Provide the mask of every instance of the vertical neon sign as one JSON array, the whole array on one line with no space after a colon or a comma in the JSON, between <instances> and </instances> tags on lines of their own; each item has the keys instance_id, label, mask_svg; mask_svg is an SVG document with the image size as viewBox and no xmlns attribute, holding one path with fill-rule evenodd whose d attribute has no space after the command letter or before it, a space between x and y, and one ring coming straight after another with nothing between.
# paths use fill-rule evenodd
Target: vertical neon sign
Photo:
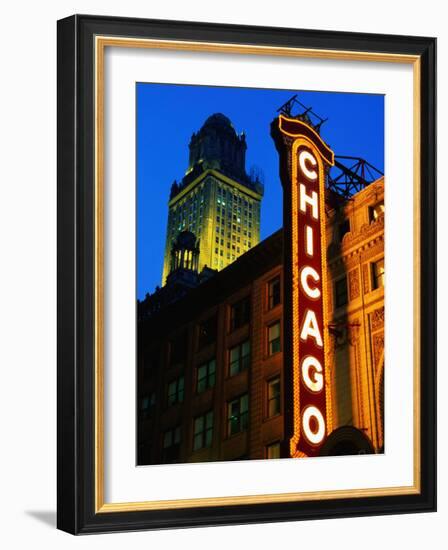
<instances>
[{"instance_id":1,"label":"vertical neon sign","mask_svg":"<svg viewBox=\"0 0 448 550\"><path fill-rule=\"evenodd\" d=\"M317 456L326 437L331 431L331 400L326 353L326 347L328 327L326 317L326 293L325 182L326 165L334 165L334 154L310 125L301 120L280 115L277 121L277 129L274 120L273 136L281 155L281 175L284 188L285 214L285 254L289 256L285 262L285 286L290 293L288 310L285 314L285 323L289 329L284 332L291 339L287 358L292 386L292 401L289 435L289 456Z\"/></svg>"}]
</instances>

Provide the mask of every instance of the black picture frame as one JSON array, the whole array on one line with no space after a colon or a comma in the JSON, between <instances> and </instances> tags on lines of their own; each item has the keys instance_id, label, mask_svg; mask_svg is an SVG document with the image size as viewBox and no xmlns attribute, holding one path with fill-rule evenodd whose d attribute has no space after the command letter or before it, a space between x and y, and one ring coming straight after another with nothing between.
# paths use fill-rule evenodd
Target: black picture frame
<instances>
[{"instance_id":1,"label":"black picture frame","mask_svg":"<svg viewBox=\"0 0 448 550\"><path fill-rule=\"evenodd\" d=\"M436 42L434 38L264 27L76 15L58 22L58 128L58 387L58 414L57 527L72 534L285 521L436 511L436 144ZM298 48L352 52L367 52L417 56L420 60L420 150L421 284L420 347L421 377L420 493L412 494L301 501L151 510L97 512L95 505L95 337L95 184L95 148L94 41L96 35L174 40Z\"/></svg>"}]
</instances>

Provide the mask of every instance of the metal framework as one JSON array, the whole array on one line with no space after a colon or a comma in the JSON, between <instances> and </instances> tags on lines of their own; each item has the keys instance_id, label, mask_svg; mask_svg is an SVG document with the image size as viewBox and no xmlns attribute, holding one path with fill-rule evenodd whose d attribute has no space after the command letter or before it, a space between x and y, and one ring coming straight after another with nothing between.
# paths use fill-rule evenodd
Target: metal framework
<instances>
[{"instance_id":1,"label":"metal framework","mask_svg":"<svg viewBox=\"0 0 448 550\"><path fill-rule=\"evenodd\" d=\"M364 159L359 157L339 155L335 155L335 163L328 173L327 178L326 186L344 200L348 200L352 195L358 192L383 175L383 173ZM312 111L312 107L308 107L299 101L296 93L276 111L288 117L300 119L309 124L319 133L322 126L329 118L323 118Z\"/></svg>"},{"instance_id":2,"label":"metal framework","mask_svg":"<svg viewBox=\"0 0 448 550\"><path fill-rule=\"evenodd\" d=\"M309 123L318 133L323 123L325 123L329 118L323 118L318 115L312 111L312 107L307 107L297 99L297 94L292 96L289 100L278 109L277 108L277 112L283 114L288 117L295 118L302 120ZM301 112L294 114L295 108L298 107Z\"/></svg>"},{"instance_id":3,"label":"metal framework","mask_svg":"<svg viewBox=\"0 0 448 550\"><path fill-rule=\"evenodd\" d=\"M335 165L329 172L327 176L327 187L342 197L347 200L354 194L360 191L366 187L371 183L381 177L384 174L363 158L350 156L335 155Z\"/></svg>"}]
</instances>

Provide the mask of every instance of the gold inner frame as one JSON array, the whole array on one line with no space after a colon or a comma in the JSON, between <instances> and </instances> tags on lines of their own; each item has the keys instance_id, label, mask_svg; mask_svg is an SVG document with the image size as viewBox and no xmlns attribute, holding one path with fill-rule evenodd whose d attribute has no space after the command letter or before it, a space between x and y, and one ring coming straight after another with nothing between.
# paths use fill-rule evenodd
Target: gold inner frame
<instances>
[{"instance_id":1,"label":"gold inner frame","mask_svg":"<svg viewBox=\"0 0 448 550\"><path fill-rule=\"evenodd\" d=\"M246 44L234 44L96 36L94 44L95 74L95 307L95 356L94 360L95 380L95 513L172 509L213 506L308 501L381 496L419 494L421 474L420 443L421 432L420 419L420 292L420 161L421 153L420 134L421 106L420 95L421 77L419 56L395 54L262 46ZM413 418L413 436L414 480L411 486L269 494L134 502L108 503L104 502L104 63L105 47L144 48L169 50L296 57L320 59L377 62L404 63L413 65L413 194L414 244L413 287L414 307Z\"/></svg>"}]
</instances>

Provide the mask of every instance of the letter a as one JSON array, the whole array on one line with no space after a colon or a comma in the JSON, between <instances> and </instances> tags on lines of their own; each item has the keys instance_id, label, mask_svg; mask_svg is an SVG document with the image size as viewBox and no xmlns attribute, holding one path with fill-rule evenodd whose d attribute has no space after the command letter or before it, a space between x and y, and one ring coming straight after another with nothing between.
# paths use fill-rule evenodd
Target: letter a
<instances>
[{"instance_id":1,"label":"letter a","mask_svg":"<svg viewBox=\"0 0 448 550\"><path fill-rule=\"evenodd\" d=\"M305 319L303 323L301 332L300 337L303 341L307 340L309 336L314 338L317 346L323 347L322 339L318 325L315 313L313 310L308 309L306 313Z\"/></svg>"}]
</instances>

